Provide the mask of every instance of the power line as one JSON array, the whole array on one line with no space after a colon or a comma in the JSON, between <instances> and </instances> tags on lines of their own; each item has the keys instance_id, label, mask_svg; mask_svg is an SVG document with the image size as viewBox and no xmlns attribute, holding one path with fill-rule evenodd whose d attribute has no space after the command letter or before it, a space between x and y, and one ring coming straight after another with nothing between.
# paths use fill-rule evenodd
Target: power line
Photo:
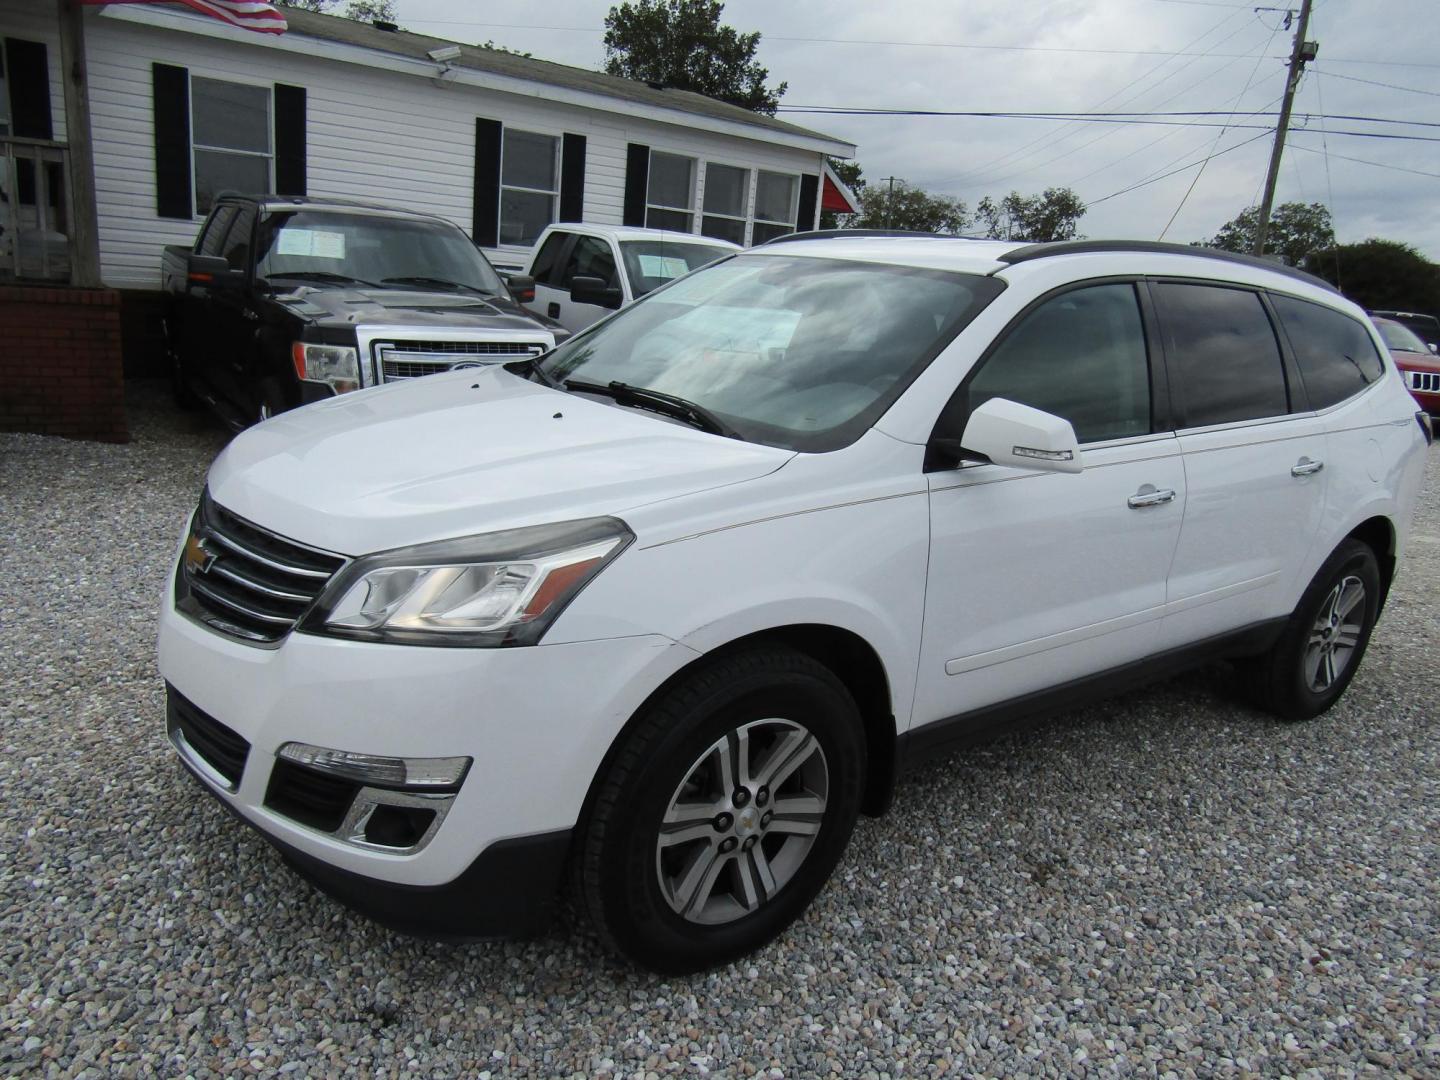
<instances>
[{"instance_id":1,"label":"power line","mask_svg":"<svg viewBox=\"0 0 1440 1080\"><path fill-rule=\"evenodd\" d=\"M1144 180L1085 204L1086 209L1127 193L1149 185L1197 166L1215 158L1225 155L1266 137L1271 129L1267 128L1261 133L1204 158L1156 176Z\"/></svg>"},{"instance_id":2,"label":"power line","mask_svg":"<svg viewBox=\"0 0 1440 1080\"><path fill-rule=\"evenodd\" d=\"M938 110L891 107L809 106L781 106L778 111L827 115L854 115L999 118L1081 121L1108 118L1117 124L1152 118L1235 116L1235 109L1131 111L1004 110ZM1339 120L1440 128L1440 121L1424 121L1351 114L1295 113L1296 118L1306 120ZM1247 116L1268 115L1266 109L1247 114Z\"/></svg>"},{"instance_id":3,"label":"power line","mask_svg":"<svg viewBox=\"0 0 1440 1080\"><path fill-rule=\"evenodd\" d=\"M1434 173L1340 154L1331 152L1329 156L1342 160L1369 165L1374 167L1437 179L1440 179L1440 173ZM1324 154L1325 150L1296 145L1291 148L1311 153Z\"/></svg>"},{"instance_id":4,"label":"power line","mask_svg":"<svg viewBox=\"0 0 1440 1080\"><path fill-rule=\"evenodd\" d=\"M1338 79L1417 94L1435 97L1440 97L1440 92L1422 89L1350 76L1327 71L1325 75L1329 78Z\"/></svg>"}]
</instances>

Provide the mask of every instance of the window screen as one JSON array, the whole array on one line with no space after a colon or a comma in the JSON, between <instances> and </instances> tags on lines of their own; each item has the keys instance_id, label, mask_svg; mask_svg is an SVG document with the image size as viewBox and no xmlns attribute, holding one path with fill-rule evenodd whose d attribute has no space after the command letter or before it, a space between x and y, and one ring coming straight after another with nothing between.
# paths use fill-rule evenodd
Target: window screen
<instances>
[{"instance_id":1,"label":"window screen","mask_svg":"<svg viewBox=\"0 0 1440 1080\"><path fill-rule=\"evenodd\" d=\"M797 176L760 171L757 176L753 234L753 243L759 244L794 231L798 201L799 180Z\"/></svg>"},{"instance_id":2,"label":"window screen","mask_svg":"<svg viewBox=\"0 0 1440 1080\"><path fill-rule=\"evenodd\" d=\"M560 139L554 136L505 128L503 135L499 242L508 245L532 245L545 227L556 220L556 203L559 192L559 174L558 167Z\"/></svg>"},{"instance_id":3,"label":"window screen","mask_svg":"<svg viewBox=\"0 0 1440 1080\"><path fill-rule=\"evenodd\" d=\"M1183 427L1196 427L1283 415L1289 411L1283 366L1273 327L1257 294L1240 289L1180 283L1157 283L1153 287L1166 337L1171 378L1177 389Z\"/></svg>"},{"instance_id":4,"label":"window screen","mask_svg":"<svg viewBox=\"0 0 1440 1080\"><path fill-rule=\"evenodd\" d=\"M1147 434L1152 430L1147 345L1133 284L1119 283L1093 286L1065 292L1042 303L1009 332L969 383L965 415L991 398L1002 397L1069 419L1081 443Z\"/></svg>"},{"instance_id":5,"label":"window screen","mask_svg":"<svg viewBox=\"0 0 1440 1080\"><path fill-rule=\"evenodd\" d=\"M197 213L208 213L216 196L223 190L263 193L272 190L271 89L267 87L221 81L197 76L191 78L191 105L195 207Z\"/></svg>"},{"instance_id":6,"label":"window screen","mask_svg":"<svg viewBox=\"0 0 1440 1080\"><path fill-rule=\"evenodd\" d=\"M703 205L702 234L744 245L746 235L749 170L709 162L706 167Z\"/></svg>"},{"instance_id":7,"label":"window screen","mask_svg":"<svg viewBox=\"0 0 1440 1080\"><path fill-rule=\"evenodd\" d=\"M1271 295L1272 302L1279 315L1299 366L1311 409L1323 409L1346 399L1380 378L1384 371L1383 362L1366 328L1352 318L1324 306L1284 296Z\"/></svg>"},{"instance_id":8,"label":"window screen","mask_svg":"<svg viewBox=\"0 0 1440 1080\"><path fill-rule=\"evenodd\" d=\"M656 151L650 155L646 226L691 233L693 225L694 181L695 161L690 158Z\"/></svg>"}]
</instances>

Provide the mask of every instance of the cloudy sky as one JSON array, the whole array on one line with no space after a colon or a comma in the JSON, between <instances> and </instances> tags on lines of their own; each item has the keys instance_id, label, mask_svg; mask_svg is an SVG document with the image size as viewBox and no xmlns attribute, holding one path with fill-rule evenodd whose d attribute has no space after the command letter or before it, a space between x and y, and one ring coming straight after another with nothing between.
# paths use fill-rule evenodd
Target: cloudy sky
<instances>
[{"instance_id":1,"label":"cloudy sky","mask_svg":"<svg viewBox=\"0 0 1440 1080\"><path fill-rule=\"evenodd\" d=\"M728 0L723 18L736 29L762 32L759 60L790 87L782 102L782 118L853 141L868 181L892 176L976 204L981 197L1062 185L1074 188L1090 207L1080 226L1086 236L1192 241L1212 235L1225 221L1258 200L1271 142L1259 129L1279 107L1291 38L1281 10L1260 9L1231 0L915 0ZM1433 0L1317 0L1308 37L1321 47L1297 94L1295 126L1282 167L1276 201L1326 202L1343 243L1376 236L1406 241L1440 261L1440 4ZM604 0L549 0L544 4L476 4L471 0L396 0L400 23L413 31L472 42L490 41L559 62L595 69L603 61ZM785 113L784 106L990 111L1221 111L1219 117L1158 117L1183 126L1127 125L994 118L825 116ZM1322 129L1412 136L1407 140L1318 133ZM1415 122L1402 124L1337 119L1343 115ZM1236 128L1194 126L1197 121L1225 124L1234 110ZM1217 151L1186 198L1202 159Z\"/></svg>"}]
</instances>

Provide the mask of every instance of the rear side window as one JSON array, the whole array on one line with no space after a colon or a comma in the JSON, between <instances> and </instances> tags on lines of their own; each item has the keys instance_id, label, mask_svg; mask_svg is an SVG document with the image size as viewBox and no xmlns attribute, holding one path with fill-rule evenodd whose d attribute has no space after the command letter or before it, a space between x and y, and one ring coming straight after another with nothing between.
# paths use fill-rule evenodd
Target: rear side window
<instances>
[{"instance_id":1,"label":"rear side window","mask_svg":"<svg viewBox=\"0 0 1440 1080\"><path fill-rule=\"evenodd\" d=\"M1152 285L1164 329L1172 385L1176 390L1183 427L1198 427L1283 415L1288 412L1288 398L1282 358L1271 322L1257 293L1239 289L1181 283L1156 283Z\"/></svg>"},{"instance_id":2,"label":"rear side window","mask_svg":"<svg viewBox=\"0 0 1440 1080\"><path fill-rule=\"evenodd\" d=\"M1311 407L1322 409L1347 399L1381 377L1384 371L1383 363L1370 335L1362 325L1352 318L1324 306L1284 296L1272 295L1271 299L1295 354Z\"/></svg>"},{"instance_id":3,"label":"rear side window","mask_svg":"<svg viewBox=\"0 0 1440 1080\"><path fill-rule=\"evenodd\" d=\"M223 204L212 214L202 235L198 240L195 250L197 254L207 256L219 256L223 251L222 242L237 210L236 204Z\"/></svg>"},{"instance_id":4,"label":"rear side window","mask_svg":"<svg viewBox=\"0 0 1440 1080\"><path fill-rule=\"evenodd\" d=\"M530 272L537 283L545 284L549 283L562 247L571 234L562 232L553 232L545 241L537 255Z\"/></svg>"},{"instance_id":5,"label":"rear side window","mask_svg":"<svg viewBox=\"0 0 1440 1080\"><path fill-rule=\"evenodd\" d=\"M1151 429L1150 383L1145 337L1134 286L1126 282L1074 289L1045 300L1008 333L969 382L965 416L987 400L998 396L1069 419L1081 443L1148 434Z\"/></svg>"}]
</instances>

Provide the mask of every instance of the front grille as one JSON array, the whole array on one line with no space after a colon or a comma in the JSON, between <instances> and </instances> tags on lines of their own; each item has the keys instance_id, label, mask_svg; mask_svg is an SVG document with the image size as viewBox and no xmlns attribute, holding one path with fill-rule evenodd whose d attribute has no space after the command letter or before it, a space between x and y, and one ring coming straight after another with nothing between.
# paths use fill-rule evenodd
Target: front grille
<instances>
[{"instance_id":1,"label":"front grille","mask_svg":"<svg viewBox=\"0 0 1440 1080\"><path fill-rule=\"evenodd\" d=\"M225 779L231 790L236 789L243 773L250 746L245 739L201 710L167 683L167 726L173 737L177 731L192 752L203 760Z\"/></svg>"},{"instance_id":2,"label":"front grille","mask_svg":"<svg viewBox=\"0 0 1440 1080\"><path fill-rule=\"evenodd\" d=\"M340 828L360 788L358 783L318 772L278 757L272 770L265 799L266 807L308 826L331 834Z\"/></svg>"},{"instance_id":3,"label":"front grille","mask_svg":"<svg viewBox=\"0 0 1440 1080\"><path fill-rule=\"evenodd\" d=\"M176 576L176 606L183 612L232 637L257 645L275 642L289 632L345 561L340 557L284 539L233 514L214 503L207 491L198 508Z\"/></svg>"},{"instance_id":4,"label":"front grille","mask_svg":"<svg viewBox=\"0 0 1440 1080\"><path fill-rule=\"evenodd\" d=\"M406 340L374 343L382 378L384 382L400 381L451 370L456 364L475 361L499 363L508 358L535 356L547 351L549 344L542 342L483 341L444 341Z\"/></svg>"},{"instance_id":5,"label":"front grille","mask_svg":"<svg viewBox=\"0 0 1440 1080\"><path fill-rule=\"evenodd\" d=\"M1411 389L1423 392L1440 393L1440 373L1417 371L1408 371L1408 375Z\"/></svg>"}]
</instances>

